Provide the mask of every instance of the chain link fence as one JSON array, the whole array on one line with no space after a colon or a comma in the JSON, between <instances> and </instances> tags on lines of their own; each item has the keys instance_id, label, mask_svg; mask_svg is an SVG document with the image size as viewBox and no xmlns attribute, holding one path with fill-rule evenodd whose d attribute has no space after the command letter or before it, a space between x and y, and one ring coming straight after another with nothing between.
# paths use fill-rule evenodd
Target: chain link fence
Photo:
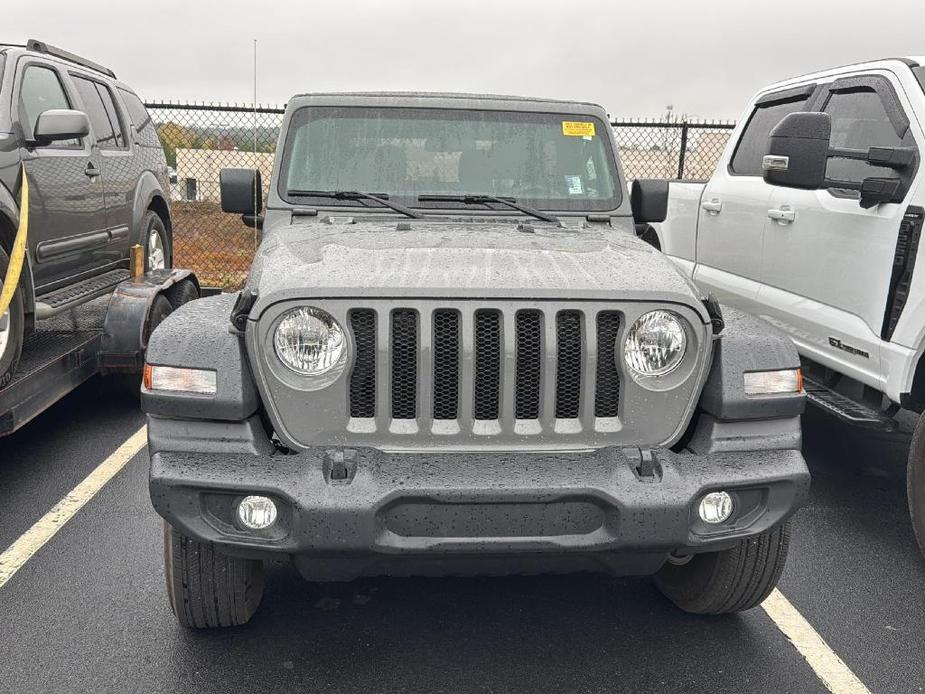
<instances>
[{"instance_id":1,"label":"chain link fence","mask_svg":"<svg viewBox=\"0 0 925 694\"><path fill-rule=\"evenodd\" d=\"M261 172L266 196L284 107L151 102L146 105L159 133L171 173L170 203L172 216L175 266L194 269L203 285L233 290L243 286L259 237L259 232L244 225L237 216L220 212L219 173L222 168L258 168ZM666 178L701 181L709 177L730 135L733 123L618 120L612 122L627 178Z\"/></svg>"}]
</instances>

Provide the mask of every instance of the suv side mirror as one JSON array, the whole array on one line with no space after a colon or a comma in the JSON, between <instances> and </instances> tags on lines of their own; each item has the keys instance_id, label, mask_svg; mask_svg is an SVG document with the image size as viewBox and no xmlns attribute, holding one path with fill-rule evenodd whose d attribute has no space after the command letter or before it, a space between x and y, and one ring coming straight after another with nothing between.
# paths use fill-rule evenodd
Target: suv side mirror
<instances>
[{"instance_id":1,"label":"suv side mirror","mask_svg":"<svg viewBox=\"0 0 925 694\"><path fill-rule=\"evenodd\" d=\"M89 120L86 114L80 111L68 109L50 109L39 114L34 127L33 140L37 146L45 146L54 142L59 141L85 137L89 134L90 130Z\"/></svg>"},{"instance_id":2,"label":"suv side mirror","mask_svg":"<svg viewBox=\"0 0 925 694\"><path fill-rule=\"evenodd\" d=\"M669 192L669 181L660 179L637 179L632 182L631 193L631 208L635 223L654 223L663 222L667 216Z\"/></svg>"},{"instance_id":3,"label":"suv side mirror","mask_svg":"<svg viewBox=\"0 0 925 694\"><path fill-rule=\"evenodd\" d=\"M255 169L235 169L227 168L220 171L220 186L221 208L223 212L242 214L243 222L249 226L259 228L261 220L258 214L262 208L262 185L260 171Z\"/></svg>"},{"instance_id":4,"label":"suv side mirror","mask_svg":"<svg viewBox=\"0 0 925 694\"><path fill-rule=\"evenodd\" d=\"M763 178L769 184L787 187L814 190L824 187L831 132L831 119L829 114L820 112L796 112L786 116L770 131L768 154L762 160Z\"/></svg>"}]
</instances>

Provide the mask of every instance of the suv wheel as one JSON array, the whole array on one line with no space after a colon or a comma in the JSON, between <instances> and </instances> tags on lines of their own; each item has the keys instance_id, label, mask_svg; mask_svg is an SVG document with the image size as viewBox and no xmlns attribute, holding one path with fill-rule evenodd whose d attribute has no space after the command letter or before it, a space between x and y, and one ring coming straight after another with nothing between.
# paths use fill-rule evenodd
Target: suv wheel
<instances>
[{"instance_id":1,"label":"suv wheel","mask_svg":"<svg viewBox=\"0 0 925 694\"><path fill-rule=\"evenodd\" d=\"M759 536L743 540L729 550L695 555L685 564L667 564L654 576L657 588L681 609L695 614L721 614L743 611L759 605L775 587L785 564L790 538L790 526L789 521Z\"/></svg>"},{"instance_id":2,"label":"suv wheel","mask_svg":"<svg viewBox=\"0 0 925 694\"><path fill-rule=\"evenodd\" d=\"M12 380L14 372L20 358L23 339L24 322L22 296L22 291L16 291L8 310L0 318L0 388L7 386ZM9 256L0 248L0 279L6 278L9 265Z\"/></svg>"},{"instance_id":3,"label":"suv wheel","mask_svg":"<svg viewBox=\"0 0 925 694\"><path fill-rule=\"evenodd\" d=\"M172 268L171 257L172 259L170 239L163 221L155 212L149 210L143 218L145 259L145 271Z\"/></svg>"},{"instance_id":4,"label":"suv wheel","mask_svg":"<svg viewBox=\"0 0 925 694\"><path fill-rule=\"evenodd\" d=\"M182 535L165 522L164 527L164 556L168 598L172 609L181 625L188 628L210 628L242 625L249 621L261 601L264 583L263 562L224 555L212 544L202 543Z\"/></svg>"}]
</instances>

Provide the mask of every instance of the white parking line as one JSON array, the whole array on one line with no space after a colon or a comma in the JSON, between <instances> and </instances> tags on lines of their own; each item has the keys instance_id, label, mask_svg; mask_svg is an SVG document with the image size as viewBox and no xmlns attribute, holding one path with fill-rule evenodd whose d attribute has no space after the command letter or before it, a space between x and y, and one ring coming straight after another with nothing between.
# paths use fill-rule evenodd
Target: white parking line
<instances>
[{"instance_id":1,"label":"white parking line","mask_svg":"<svg viewBox=\"0 0 925 694\"><path fill-rule=\"evenodd\" d=\"M146 445L146 426L136 432L28 530L0 555L0 589L4 586L21 567L43 546L91 499Z\"/></svg>"},{"instance_id":2,"label":"white parking line","mask_svg":"<svg viewBox=\"0 0 925 694\"><path fill-rule=\"evenodd\" d=\"M835 694L870 694L869 690L779 590L775 589L762 604L763 609L805 659L829 691Z\"/></svg>"}]
</instances>

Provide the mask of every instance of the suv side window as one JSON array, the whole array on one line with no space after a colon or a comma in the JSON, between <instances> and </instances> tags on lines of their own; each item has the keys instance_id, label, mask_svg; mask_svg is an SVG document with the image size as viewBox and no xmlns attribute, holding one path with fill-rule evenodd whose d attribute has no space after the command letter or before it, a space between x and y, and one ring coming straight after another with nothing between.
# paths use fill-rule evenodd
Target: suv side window
<instances>
[{"instance_id":1,"label":"suv side window","mask_svg":"<svg viewBox=\"0 0 925 694\"><path fill-rule=\"evenodd\" d=\"M32 136L38 117L42 112L52 109L68 109L72 108L59 77L56 71L51 68L33 64L26 67L23 71L19 99L19 106L20 119L28 137ZM75 139L52 143L47 147L56 148L69 148L80 147L80 141Z\"/></svg>"},{"instance_id":2,"label":"suv side window","mask_svg":"<svg viewBox=\"0 0 925 694\"><path fill-rule=\"evenodd\" d=\"M96 82L77 75L72 75L76 86L85 107L98 144L101 150L116 150L125 148L125 138L111 98L106 88ZM107 109L107 99L110 104Z\"/></svg>"},{"instance_id":3,"label":"suv side window","mask_svg":"<svg viewBox=\"0 0 925 694\"><path fill-rule=\"evenodd\" d=\"M831 116L832 122L831 146L839 148L867 149L873 146L899 147L903 145L903 139L897 135L881 98L872 88L862 88L856 90L832 93L823 110ZM855 182L871 176L892 176L896 173L889 169L872 166L863 161L843 159L830 159L827 166L827 178Z\"/></svg>"},{"instance_id":4,"label":"suv side window","mask_svg":"<svg viewBox=\"0 0 925 694\"><path fill-rule=\"evenodd\" d=\"M767 154L769 133L786 115L804 110L809 97L805 93L799 96L777 100L764 98L763 102L757 104L747 124L737 145L730 164L730 172L735 175L744 176L762 176L762 159Z\"/></svg>"},{"instance_id":5,"label":"suv side window","mask_svg":"<svg viewBox=\"0 0 925 694\"><path fill-rule=\"evenodd\" d=\"M132 92L120 87L118 90L122 98L140 141L146 144L151 145L160 146L159 138L152 119L139 97Z\"/></svg>"}]
</instances>

